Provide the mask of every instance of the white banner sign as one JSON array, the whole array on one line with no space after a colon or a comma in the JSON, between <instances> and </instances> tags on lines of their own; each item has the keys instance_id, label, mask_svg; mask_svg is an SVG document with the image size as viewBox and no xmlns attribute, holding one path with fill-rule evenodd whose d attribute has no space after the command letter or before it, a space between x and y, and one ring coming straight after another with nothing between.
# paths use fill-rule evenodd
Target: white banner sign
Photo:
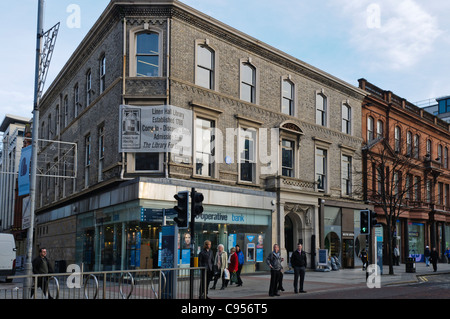
<instances>
[{"instance_id":1,"label":"white banner sign","mask_svg":"<svg viewBox=\"0 0 450 319\"><path fill-rule=\"evenodd\" d=\"M119 152L140 153L155 153L168 152L186 156L192 156L192 111L171 105L149 106L136 106L120 105L120 112L119 147Z\"/></svg>"}]
</instances>

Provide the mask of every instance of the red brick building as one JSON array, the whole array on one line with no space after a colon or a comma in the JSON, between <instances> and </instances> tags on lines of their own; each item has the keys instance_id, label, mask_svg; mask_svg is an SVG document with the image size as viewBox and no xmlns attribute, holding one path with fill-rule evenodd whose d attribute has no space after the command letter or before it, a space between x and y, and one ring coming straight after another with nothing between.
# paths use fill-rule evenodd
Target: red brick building
<instances>
[{"instance_id":1,"label":"red brick building","mask_svg":"<svg viewBox=\"0 0 450 319\"><path fill-rule=\"evenodd\" d=\"M383 243L383 261L387 264L387 239L385 211L381 205L380 197L389 193L395 199L402 196L401 208L398 220L395 226L393 245L399 248L402 263L406 257L415 257L417 261L424 261L425 246L435 247L441 257L450 243L450 164L449 160L450 138L450 125L445 122L389 91L382 90L364 79L359 79L359 87L368 93L362 108L362 129L364 142L363 153L363 194L366 201L374 205L378 216L378 222L384 226ZM395 161L402 157L402 166Z\"/></svg>"}]
</instances>

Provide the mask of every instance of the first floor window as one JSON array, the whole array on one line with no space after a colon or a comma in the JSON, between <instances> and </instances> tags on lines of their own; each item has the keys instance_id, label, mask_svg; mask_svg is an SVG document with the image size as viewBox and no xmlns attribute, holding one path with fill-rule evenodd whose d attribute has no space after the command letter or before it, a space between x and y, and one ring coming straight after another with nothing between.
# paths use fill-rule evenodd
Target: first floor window
<instances>
[{"instance_id":1,"label":"first floor window","mask_svg":"<svg viewBox=\"0 0 450 319\"><path fill-rule=\"evenodd\" d=\"M196 137L195 146L196 153L195 156L195 174L198 175L208 177L214 177L214 165L213 161L214 153L214 134L215 122L207 119L197 118L196 123L195 139Z\"/></svg>"},{"instance_id":2,"label":"first floor window","mask_svg":"<svg viewBox=\"0 0 450 319\"><path fill-rule=\"evenodd\" d=\"M282 140L282 175L285 176L290 177L294 177L294 142L289 140Z\"/></svg>"},{"instance_id":3,"label":"first floor window","mask_svg":"<svg viewBox=\"0 0 450 319\"><path fill-rule=\"evenodd\" d=\"M352 191L352 159L350 156L344 155L342 157L342 191L343 195L351 195Z\"/></svg>"},{"instance_id":4,"label":"first floor window","mask_svg":"<svg viewBox=\"0 0 450 319\"><path fill-rule=\"evenodd\" d=\"M88 187L89 185L89 172L91 161L91 136L89 135L88 134L85 138L85 181L85 185L83 186Z\"/></svg>"},{"instance_id":5,"label":"first floor window","mask_svg":"<svg viewBox=\"0 0 450 319\"><path fill-rule=\"evenodd\" d=\"M252 129L241 129L240 132L240 180L244 181L253 182L255 181L256 165L255 157L256 155L256 130Z\"/></svg>"},{"instance_id":6,"label":"first floor window","mask_svg":"<svg viewBox=\"0 0 450 319\"><path fill-rule=\"evenodd\" d=\"M317 148L319 149L316 149L316 159L315 157L316 163L316 180L318 189L323 191L326 189L327 177L326 170L327 172L327 151L322 149Z\"/></svg>"},{"instance_id":7,"label":"first floor window","mask_svg":"<svg viewBox=\"0 0 450 319\"><path fill-rule=\"evenodd\" d=\"M160 169L160 154L158 153L136 153L135 156L135 171L159 171Z\"/></svg>"}]
</instances>

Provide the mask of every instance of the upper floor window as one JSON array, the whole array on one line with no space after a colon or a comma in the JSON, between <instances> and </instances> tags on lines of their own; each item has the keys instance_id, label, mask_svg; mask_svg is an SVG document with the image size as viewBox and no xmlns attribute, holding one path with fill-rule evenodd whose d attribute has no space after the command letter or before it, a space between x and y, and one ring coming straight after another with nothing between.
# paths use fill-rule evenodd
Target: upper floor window
<instances>
[{"instance_id":1,"label":"upper floor window","mask_svg":"<svg viewBox=\"0 0 450 319\"><path fill-rule=\"evenodd\" d=\"M378 120L377 123L377 138L379 138L383 137L384 131L383 122L380 120Z\"/></svg>"},{"instance_id":2,"label":"upper floor window","mask_svg":"<svg viewBox=\"0 0 450 319\"><path fill-rule=\"evenodd\" d=\"M342 107L342 132L347 134L351 134L351 115L352 117L351 111L351 107L347 104L343 104Z\"/></svg>"},{"instance_id":3,"label":"upper floor window","mask_svg":"<svg viewBox=\"0 0 450 319\"><path fill-rule=\"evenodd\" d=\"M89 70L86 75L86 107L90 105L92 101L92 74L91 70Z\"/></svg>"},{"instance_id":4,"label":"upper floor window","mask_svg":"<svg viewBox=\"0 0 450 319\"><path fill-rule=\"evenodd\" d=\"M397 152L401 152L401 132L400 127L396 126L394 132L394 143L395 141L394 147L394 151Z\"/></svg>"},{"instance_id":5,"label":"upper floor window","mask_svg":"<svg viewBox=\"0 0 450 319\"><path fill-rule=\"evenodd\" d=\"M210 177L214 177L214 172L215 168L214 163L214 141L215 137L214 135L215 121L207 119L197 118L195 122L196 127L195 130L195 174L201 176Z\"/></svg>"},{"instance_id":6,"label":"upper floor window","mask_svg":"<svg viewBox=\"0 0 450 319\"><path fill-rule=\"evenodd\" d=\"M407 134L406 139L407 137L407 154L408 156L412 156L413 148L412 141L413 143L412 138L412 133L408 131Z\"/></svg>"},{"instance_id":7,"label":"upper floor window","mask_svg":"<svg viewBox=\"0 0 450 319\"><path fill-rule=\"evenodd\" d=\"M241 99L248 102L252 103L256 103L256 68L251 65L252 64L247 63L243 63L241 67Z\"/></svg>"},{"instance_id":8,"label":"upper floor window","mask_svg":"<svg viewBox=\"0 0 450 319\"><path fill-rule=\"evenodd\" d=\"M215 55L213 50L207 46L203 45L197 45L197 61L196 76L195 83L200 86L204 87L208 89L214 89L214 83Z\"/></svg>"},{"instance_id":9,"label":"upper floor window","mask_svg":"<svg viewBox=\"0 0 450 319\"><path fill-rule=\"evenodd\" d=\"M282 113L294 116L294 86L292 82L288 80L283 80L282 85Z\"/></svg>"},{"instance_id":10,"label":"upper floor window","mask_svg":"<svg viewBox=\"0 0 450 319\"><path fill-rule=\"evenodd\" d=\"M155 77L159 76L160 72L160 55L159 34L155 33L139 33L136 38L136 76L141 77Z\"/></svg>"},{"instance_id":11,"label":"upper floor window","mask_svg":"<svg viewBox=\"0 0 450 319\"><path fill-rule=\"evenodd\" d=\"M318 190L325 191L327 187L327 150L317 148L316 150L315 159L315 164L316 176L317 186Z\"/></svg>"},{"instance_id":12,"label":"upper floor window","mask_svg":"<svg viewBox=\"0 0 450 319\"><path fill-rule=\"evenodd\" d=\"M367 140L370 141L374 139L374 119L372 117L368 117L367 120Z\"/></svg>"},{"instance_id":13,"label":"upper floor window","mask_svg":"<svg viewBox=\"0 0 450 319\"><path fill-rule=\"evenodd\" d=\"M100 60L100 94L103 93L106 88L106 57L107 56L103 55Z\"/></svg>"},{"instance_id":14,"label":"upper floor window","mask_svg":"<svg viewBox=\"0 0 450 319\"><path fill-rule=\"evenodd\" d=\"M418 158L419 156L419 137L416 133L416 135L414 135L413 144L413 156L414 158Z\"/></svg>"},{"instance_id":15,"label":"upper floor window","mask_svg":"<svg viewBox=\"0 0 450 319\"><path fill-rule=\"evenodd\" d=\"M282 176L293 177L294 177L294 149L295 145L293 141L284 139L282 141Z\"/></svg>"},{"instance_id":16,"label":"upper floor window","mask_svg":"<svg viewBox=\"0 0 450 319\"><path fill-rule=\"evenodd\" d=\"M327 126L327 98L322 94L320 93L316 95L316 124L323 126Z\"/></svg>"},{"instance_id":17,"label":"upper floor window","mask_svg":"<svg viewBox=\"0 0 450 319\"><path fill-rule=\"evenodd\" d=\"M256 180L256 129L243 129L243 128L239 130L240 134L239 140L240 152L240 181L255 182Z\"/></svg>"},{"instance_id":18,"label":"upper floor window","mask_svg":"<svg viewBox=\"0 0 450 319\"><path fill-rule=\"evenodd\" d=\"M430 156L431 156L432 147L432 143L430 139L427 139L426 146L426 150L427 154L425 155Z\"/></svg>"}]
</instances>

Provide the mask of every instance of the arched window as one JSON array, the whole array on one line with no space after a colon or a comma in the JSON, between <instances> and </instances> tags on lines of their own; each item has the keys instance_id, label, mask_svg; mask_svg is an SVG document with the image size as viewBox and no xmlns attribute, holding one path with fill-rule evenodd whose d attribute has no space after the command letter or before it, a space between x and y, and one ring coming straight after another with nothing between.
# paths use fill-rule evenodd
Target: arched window
<instances>
[{"instance_id":1,"label":"arched window","mask_svg":"<svg viewBox=\"0 0 450 319\"><path fill-rule=\"evenodd\" d=\"M243 63L241 67L241 99L248 102L252 103L256 103L256 68L248 63Z\"/></svg>"},{"instance_id":2,"label":"arched window","mask_svg":"<svg viewBox=\"0 0 450 319\"><path fill-rule=\"evenodd\" d=\"M282 83L282 113L287 114L293 116L294 114L294 87L293 83L289 80L283 80Z\"/></svg>"},{"instance_id":3,"label":"arched window","mask_svg":"<svg viewBox=\"0 0 450 319\"><path fill-rule=\"evenodd\" d=\"M160 75L160 55L159 34L151 32L137 34L136 39L136 76L141 77L156 77Z\"/></svg>"},{"instance_id":4,"label":"arched window","mask_svg":"<svg viewBox=\"0 0 450 319\"><path fill-rule=\"evenodd\" d=\"M384 132L384 128L383 123L381 120L378 120L377 123L377 138L379 138L383 137Z\"/></svg>"},{"instance_id":5,"label":"arched window","mask_svg":"<svg viewBox=\"0 0 450 319\"><path fill-rule=\"evenodd\" d=\"M374 139L374 120L373 118L369 116L367 119L367 140L370 141Z\"/></svg>"},{"instance_id":6,"label":"arched window","mask_svg":"<svg viewBox=\"0 0 450 319\"><path fill-rule=\"evenodd\" d=\"M395 128L394 135L395 143L394 147L394 151L399 152L400 154L401 150L401 132L400 127L396 126Z\"/></svg>"},{"instance_id":7,"label":"arched window","mask_svg":"<svg viewBox=\"0 0 450 319\"><path fill-rule=\"evenodd\" d=\"M320 93L319 92L316 96L316 124L323 126L327 126L327 97Z\"/></svg>"},{"instance_id":8,"label":"arched window","mask_svg":"<svg viewBox=\"0 0 450 319\"><path fill-rule=\"evenodd\" d=\"M209 47L201 44L197 46L197 59L196 76L195 83L200 86L213 90L215 85L214 81L215 59L215 54L213 50Z\"/></svg>"}]
</instances>

